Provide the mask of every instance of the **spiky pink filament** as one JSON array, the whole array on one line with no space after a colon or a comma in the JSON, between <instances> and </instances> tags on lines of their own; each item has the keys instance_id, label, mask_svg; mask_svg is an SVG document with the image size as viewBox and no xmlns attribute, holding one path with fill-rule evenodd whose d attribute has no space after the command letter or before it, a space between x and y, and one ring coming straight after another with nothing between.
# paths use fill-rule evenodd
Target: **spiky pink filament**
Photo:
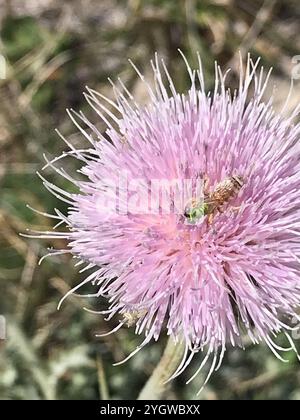
<instances>
[{"instance_id":1,"label":"spiky pink filament","mask_svg":"<svg viewBox=\"0 0 300 420\"><path fill-rule=\"evenodd\" d=\"M62 136L71 150L48 164L78 187L78 195L65 192L42 178L47 188L71 206L66 217L57 210L55 216L69 227L68 233L48 232L40 236L63 237L68 239L71 253L96 270L82 284L90 282L96 286L95 296L106 296L110 304L106 313L110 319L117 314L119 321L116 330L123 325L122 314L132 311L142 311L136 323L136 333L146 335L140 348L153 338L157 341L163 329L176 340L185 340L186 348L184 359L173 376L182 372L195 353L206 349L207 353L203 363L212 355L212 370L219 367L227 344L242 346L242 335L246 332L254 344L263 340L277 356L280 349L270 338L282 331L288 332L291 318L298 319L296 311L300 301L299 252L300 218L299 191L300 149L298 144L300 125L293 122L299 111L300 106L288 117L273 111L272 98L267 102L261 101L270 74L265 77L262 71L258 72L258 64L248 59L245 76L241 70L239 89L233 93L225 88L225 77L217 66L215 91L206 95L200 61L198 72L193 71L187 66L192 83L187 95L177 93L166 67L156 59L153 65L155 88L151 87L137 70L149 94L149 105L140 107L121 82L120 88L113 84L116 97L115 102L88 88L86 95L87 100L107 126L106 137L81 113L70 111L69 115L90 144L90 149L77 150ZM211 225L205 219L195 226L187 226L179 214L139 214L114 212L107 214L101 203L120 198L123 187L116 191L110 187L108 180L118 185L124 173L131 180L142 179L147 186L152 179L196 179L204 174L213 185L234 174L242 176L245 183L229 205L215 215ZM82 161L81 173L86 176L86 181L74 181L65 171L53 165L69 154ZM80 122L88 126L90 134L80 126ZM295 350L292 340L287 334L290 347ZM163 77L167 79L169 90L165 88ZM80 288L80 284L69 293Z\"/></svg>"}]
</instances>

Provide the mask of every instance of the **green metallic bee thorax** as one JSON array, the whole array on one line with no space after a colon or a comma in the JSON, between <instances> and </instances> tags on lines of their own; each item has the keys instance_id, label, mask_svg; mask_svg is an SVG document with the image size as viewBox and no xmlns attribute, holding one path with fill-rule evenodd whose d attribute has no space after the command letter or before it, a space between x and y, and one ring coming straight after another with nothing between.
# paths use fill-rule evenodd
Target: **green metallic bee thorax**
<instances>
[{"instance_id":1,"label":"green metallic bee thorax","mask_svg":"<svg viewBox=\"0 0 300 420\"><path fill-rule=\"evenodd\" d=\"M196 223L202 218L206 215L209 214L209 206L206 202L201 204L196 204L190 207L186 207L184 215L186 217L189 223L194 224Z\"/></svg>"}]
</instances>

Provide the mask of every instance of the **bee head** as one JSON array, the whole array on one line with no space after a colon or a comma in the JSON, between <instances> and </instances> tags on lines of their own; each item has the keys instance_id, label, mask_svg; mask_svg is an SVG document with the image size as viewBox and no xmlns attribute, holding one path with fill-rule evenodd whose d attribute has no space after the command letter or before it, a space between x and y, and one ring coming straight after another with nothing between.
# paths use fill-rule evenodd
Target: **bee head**
<instances>
[{"instance_id":1,"label":"bee head","mask_svg":"<svg viewBox=\"0 0 300 420\"><path fill-rule=\"evenodd\" d=\"M201 204L200 204L192 206L188 206L186 207L184 212L184 216L191 224L195 224L196 223L204 217L208 212L208 205L205 203Z\"/></svg>"}]
</instances>

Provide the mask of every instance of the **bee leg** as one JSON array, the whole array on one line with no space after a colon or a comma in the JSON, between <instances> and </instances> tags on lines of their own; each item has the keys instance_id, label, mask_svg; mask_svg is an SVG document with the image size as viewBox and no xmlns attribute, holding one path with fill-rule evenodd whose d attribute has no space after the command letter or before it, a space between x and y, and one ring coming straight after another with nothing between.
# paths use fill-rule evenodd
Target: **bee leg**
<instances>
[{"instance_id":1,"label":"bee leg","mask_svg":"<svg viewBox=\"0 0 300 420\"><path fill-rule=\"evenodd\" d=\"M208 216L207 222L208 220L208 225L211 225L213 221L214 214L212 213L211 212Z\"/></svg>"},{"instance_id":2,"label":"bee leg","mask_svg":"<svg viewBox=\"0 0 300 420\"><path fill-rule=\"evenodd\" d=\"M204 180L203 188L204 190L204 195L208 195L209 193L209 186L210 182L209 178L207 174L204 174L203 180Z\"/></svg>"}]
</instances>

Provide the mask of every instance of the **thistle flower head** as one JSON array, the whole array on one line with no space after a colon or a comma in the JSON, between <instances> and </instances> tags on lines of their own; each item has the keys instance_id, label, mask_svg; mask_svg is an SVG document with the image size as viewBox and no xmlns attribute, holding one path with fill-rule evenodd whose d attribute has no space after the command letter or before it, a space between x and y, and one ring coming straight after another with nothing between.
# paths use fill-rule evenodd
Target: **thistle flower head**
<instances>
[{"instance_id":1,"label":"thistle flower head","mask_svg":"<svg viewBox=\"0 0 300 420\"><path fill-rule=\"evenodd\" d=\"M187 65L191 83L186 95L177 92L165 64L157 59L153 64L154 84L149 84L137 70L149 94L148 104L140 107L122 82L114 86L115 102L88 88L86 99L107 127L104 134L81 113L69 112L70 116L90 145L86 150L78 150L66 140L70 150L63 155L71 154L82 162L81 172L86 180L76 181L55 165L56 160L47 163L76 184L79 193L68 193L45 181L47 187L70 204L68 215L56 214L68 227L68 231L56 234L67 238L70 252L95 270L69 293L87 283L94 284L95 297L103 296L108 298L107 319L116 318L117 326L114 331L125 325L132 325L144 338L137 351L152 339L156 340L165 333L186 343L184 358L173 377L180 373L199 350L205 350L206 354L199 369L211 358L210 374L220 364L227 345L243 347L243 335L248 335L253 343L264 341L279 358L281 349L272 339L281 331L285 332L290 348L296 349L288 332L300 300L300 218L299 191L300 148L299 143L300 125L293 122L300 108L288 116L274 112L271 100L262 100L268 78L249 58L244 73L241 68L239 87L235 92L226 89L225 76L217 66L215 88L210 94L205 91L200 59L198 71L194 71Z\"/></svg>"}]
</instances>

